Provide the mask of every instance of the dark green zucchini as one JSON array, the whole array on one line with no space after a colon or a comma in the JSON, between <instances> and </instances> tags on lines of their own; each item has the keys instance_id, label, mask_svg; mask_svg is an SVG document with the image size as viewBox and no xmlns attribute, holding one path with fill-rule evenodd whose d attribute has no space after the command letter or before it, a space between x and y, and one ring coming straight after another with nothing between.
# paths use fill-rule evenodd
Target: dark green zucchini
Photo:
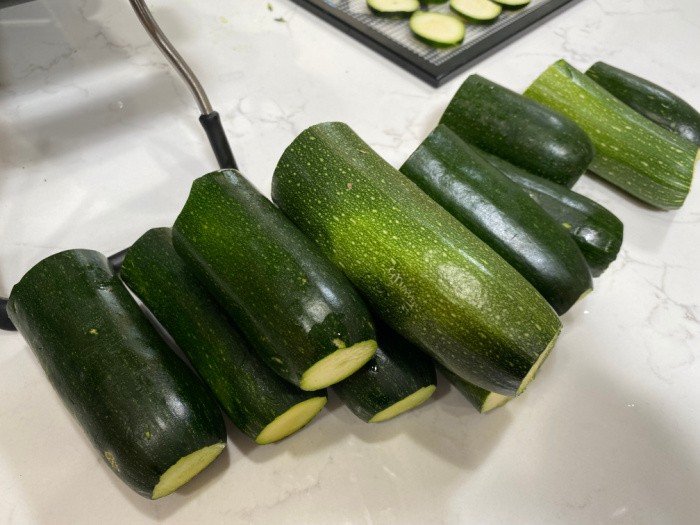
<instances>
[{"instance_id":1,"label":"dark green zucchini","mask_svg":"<svg viewBox=\"0 0 700 525\"><path fill-rule=\"evenodd\" d=\"M54 388L114 473L141 495L155 499L169 494L197 474L222 451L226 443L226 433L222 415L213 397L190 369L162 340L119 279L114 275L106 258L97 252L86 250L71 250L58 253L43 260L29 270L13 288L8 303L8 315L34 352Z\"/></svg>"},{"instance_id":2,"label":"dark green zucchini","mask_svg":"<svg viewBox=\"0 0 700 525\"><path fill-rule=\"evenodd\" d=\"M555 220L570 234L585 258L592 276L597 278L616 259L622 245L624 228L619 218L610 211L592 199L552 182L532 174L496 156L483 151L478 151L481 156L517 184Z\"/></svg>"},{"instance_id":3,"label":"dark green zucchini","mask_svg":"<svg viewBox=\"0 0 700 525\"><path fill-rule=\"evenodd\" d=\"M500 394L479 387L460 378L460 377L438 364L438 369L449 382L481 413L487 413L508 403L513 397Z\"/></svg>"},{"instance_id":4,"label":"dark green zucchini","mask_svg":"<svg viewBox=\"0 0 700 525\"><path fill-rule=\"evenodd\" d=\"M595 145L596 153L590 166L590 170L631 195L655 207L662 209L676 209L682 206L689 192L698 152L698 146L651 121L620 101L593 80L564 61L559 60L544 71L526 90L525 95L564 113L584 129Z\"/></svg>"},{"instance_id":5,"label":"dark green zucchini","mask_svg":"<svg viewBox=\"0 0 700 525\"><path fill-rule=\"evenodd\" d=\"M589 165L594 155L593 145L583 130L567 117L543 104L534 101L477 75L470 75L460 87L453 97L441 118L440 123L450 128L463 140L483 150L499 156L531 172L568 187L572 186Z\"/></svg>"},{"instance_id":6,"label":"dark green zucchini","mask_svg":"<svg viewBox=\"0 0 700 525\"><path fill-rule=\"evenodd\" d=\"M666 89L645 79L613 66L602 62L596 62L584 73L613 95L639 113L665 128L700 146L700 113L684 100Z\"/></svg>"},{"instance_id":7,"label":"dark green zucchini","mask_svg":"<svg viewBox=\"0 0 700 525\"><path fill-rule=\"evenodd\" d=\"M312 126L300 134L284 152L273 174L272 193L274 201L348 276L378 315L394 329L461 377L487 389L511 396L523 390L552 347L561 327L560 319L537 291L505 261L403 175L388 164L344 123L330 122Z\"/></svg>"},{"instance_id":8,"label":"dark green zucchini","mask_svg":"<svg viewBox=\"0 0 700 525\"><path fill-rule=\"evenodd\" d=\"M334 385L333 389L349 409L362 420L371 423L386 421L422 404L432 395L435 390L437 381L433 359L381 322L375 322L378 340L378 348L374 357L358 371L346 379Z\"/></svg>"},{"instance_id":9,"label":"dark green zucchini","mask_svg":"<svg viewBox=\"0 0 700 525\"><path fill-rule=\"evenodd\" d=\"M584 257L571 237L520 187L479 155L478 150L463 141L445 125L438 125L401 166L400 171L503 258L534 286L560 316L569 310L578 300L592 289L591 275Z\"/></svg>"},{"instance_id":10,"label":"dark green zucchini","mask_svg":"<svg viewBox=\"0 0 700 525\"><path fill-rule=\"evenodd\" d=\"M236 427L260 444L267 444L284 438L306 425L328 401L325 392L305 392L275 374L249 346L207 291L186 266L173 248L170 228L156 228L148 231L134 243L127 253L119 274L129 287L144 303L156 319L173 339L211 390Z\"/></svg>"},{"instance_id":11,"label":"dark green zucchini","mask_svg":"<svg viewBox=\"0 0 700 525\"><path fill-rule=\"evenodd\" d=\"M236 170L221 170L201 177L194 182L189 196L173 227L173 244L180 255L234 320L243 334L270 367L282 377L305 390L319 390L343 379L366 363L377 349L370 313L344 275L321 254L316 246Z\"/></svg>"}]
</instances>

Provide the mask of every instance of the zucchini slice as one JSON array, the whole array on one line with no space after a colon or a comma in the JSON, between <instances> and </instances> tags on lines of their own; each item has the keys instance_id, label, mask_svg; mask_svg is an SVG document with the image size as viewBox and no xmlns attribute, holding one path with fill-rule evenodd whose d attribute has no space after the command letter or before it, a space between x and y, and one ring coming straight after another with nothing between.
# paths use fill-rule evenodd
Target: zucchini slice
<instances>
[{"instance_id":1,"label":"zucchini slice","mask_svg":"<svg viewBox=\"0 0 700 525\"><path fill-rule=\"evenodd\" d=\"M472 21L479 22L491 21L497 18L502 13L502 7L493 1L489 0L449 0L449 4L451 9L458 14Z\"/></svg>"},{"instance_id":2,"label":"zucchini slice","mask_svg":"<svg viewBox=\"0 0 700 525\"><path fill-rule=\"evenodd\" d=\"M435 47L450 47L458 45L463 41L465 34L465 26L463 22L457 18L453 16L437 12L421 11L416 11L411 17L409 21L409 26L414 35L420 40Z\"/></svg>"},{"instance_id":3,"label":"zucchini slice","mask_svg":"<svg viewBox=\"0 0 700 525\"><path fill-rule=\"evenodd\" d=\"M215 400L195 375L162 340L118 277L114 275L106 256L90 250L69 250L52 255L31 268L13 288L8 303L8 314L37 357L53 387L114 473L139 494L154 499L167 495L196 475L222 452L227 438L223 419Z\"/></svg>"},{"instance_id":4,"label":"zucchini slice","mask_svg":"<svg viewBox=\"0 0 700 525\"><path fill-rule=\"evenodd\" d=\"M232 318L243 334L267 364L282 377L303 389L311 391L325 388L347 377L365 364L376 352L376 341L370 315L364 303L342 273L323 256L315 245L237 171L227 169L208 174L194 181L190 194L173 227L173 244L180 255Z\"/></svg>"},{"instance_id":5,"label":"zucchini slice","mask_svg":"<svg viewBox=\"0 0 700 525\"><path fill-rule=\"evenodd\" d=\"M127 285L142 301L187 357L194 368L215 395L223 409L237 428L260 444L267 444L284 438L306 425L325 405L327 398L323 391L311 393L303 391L275 374L249 346L218 305L177 254L172 244L171 228L157 228L148 231L134 243L127 253L119 274Z\"/></svg>"},{"instance_id":6,"label":"zucchini slice","mask_svg":"<svg viewBox=\"0 0 700 525\"><path fill-rule=\"evenodd\" d=\"M676 133L700 147L700 113L688 103L673 93L645 79L623 70L602 62L596 62L584 73L591 78L617 98L635 110L656 123Z\"/></svg>"},{"instance_id":7,"label":"zucchini slice","mask_svg":"<svg viewBox=\"0 0 700 525\"><path fill-rule=\"evenodd\" d=\"M590 167L591 171L635 197L652 206L662 209L677 209L682 205L688 195L698 153L698 146L651 121L626 105L593 80L573 67L563 60L559 60L546 69L526 90L525 95L565 114L585 130L595 145L595 156Z\"/></svg>"},{"instance_id":8,"label":"zucchini slice","mask_svg":"<svg viewBox=\"0 0 700 525\"><path fill-rule=\"evenodd\" d=\"M567 232L515 183L480 156L478 150L464 142L446 126L438 125L420 145L399 170L502 257L537 289L559 315L563 314L592 289L591 275L584 257Z\"/></svg>"},{"instance_id":9,"label":"zucchini slice","mask_svg":"<svg viewBox=\"0 0 700 525\"><path fill-rule=\"evenodd\" d=\"M374 357L361 369L340 383L334 385L333 389L349 409L362 420L371 423L386 421L420 405L433 395L437 381L433 359L397 334L382 322L375 322L378 338L378 349Z\"/></svg>"},{"instance_id":10,"label":"zucchini slice","mask_svg":"<svg viewBox=\"0 0 700 525\"><path fill-rule=\"evenodd\" d=\"M543 177L566 186L571 187L586 170L594 156L593 144L584 131L569 118L545 105L527 98L478 75L471 75L462 84L453 97L439 122L449 127L463 140L483 150L503 158L514 164Z\"/></svg>"},{"instance_id":11,"label":"zucchini slice","mask_svg":"<svg viewBox=\"0 0 700 525\"><path fill-rule=\"evenodd\" d=\"M543 178L530 173L496 156L480 150L479 154L502 173L520 186L547 213L564 228L573 239L585 258L592 276L598 278L618 256L623 240L624 226L621 220L609 210L592 199Z\"/></svg>"},{"instance_id":12,"label":"zucchini slice","mask_svg":"<svg viewBox=\"0 0 700 525\"><path fill-rule=\"evenodd\" d=\"M397 170L388 164L344 123L330 122L315 125L302 132L284 151L273 175L272 196L278 205L352 281L375 311L389 326L466 380L492 391L512 395L523 390L553 345L562 324L551 307L529 283L499 256Z\"/></svg>"},{"instance_id":13,"label":"zucchini slice","mask_svg":"<svg viewBox=\"0 0 700 525\"><path fill-rule=\"evenodd\" d=\"M532 0L492 0L506 8L517 9L525 6L529 4Z\"/></svg>"},{"instance_id":14,"label":"zucchini slice","mask_svg":"<svg viewBox=\"0 0 700 525\"><path fill-rule=\"evenodd\" d=\"M420 0L366 0L368 8L376 15L385 16L394 16L407 17L418 10L420 7Z\"/></svg>"}]
</instances>

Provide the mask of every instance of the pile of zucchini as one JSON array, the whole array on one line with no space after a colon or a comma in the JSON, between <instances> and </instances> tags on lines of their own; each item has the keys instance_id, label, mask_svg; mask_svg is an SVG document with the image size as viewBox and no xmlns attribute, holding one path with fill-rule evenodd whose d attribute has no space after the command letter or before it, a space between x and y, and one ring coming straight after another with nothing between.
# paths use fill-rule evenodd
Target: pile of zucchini
<instances>
[{"instance_id":1,"label":"pile of zucchini","mask_svg":"<svg viewBox=\"0 0 700 525\"><path fill-rule=\"evenodd\" d=\"M130 248L118 273L102 254L89 250L67 250L46 258L27 272L11 292L7 313L32 348L52 384L111 469L138 493L154 499L167 495L196 475L221 453L227 442L222 410L241 432L260 444L274 443L302 429L322 410L331 388L357 417L371 423L389 420L427 401L437 387L437 370L482 413L497 408L524 391L552 350L563 325L559 318L592 289L592 281L614 261L622 243L623 225L611 211L570 189L588 168L656 208L677 209L687 196L700 140L700 115L683 101L655 85L601 63L583 74L561 61L546 70L522 96L474 74L465 80L447 107L439 123L398 170L388 164L343 122L320 123L303 131L284 151L273 174L271 202L236 170L220 170L194 180L188 199L172 227L150 229Z\"/></svg>"}]
</instances>

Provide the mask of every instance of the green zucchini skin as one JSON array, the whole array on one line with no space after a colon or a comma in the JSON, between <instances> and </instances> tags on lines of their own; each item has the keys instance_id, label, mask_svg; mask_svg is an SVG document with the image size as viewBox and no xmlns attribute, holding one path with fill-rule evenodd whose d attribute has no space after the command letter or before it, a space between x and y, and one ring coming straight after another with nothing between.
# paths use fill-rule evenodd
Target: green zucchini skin
<instances>
[{"instance_id":1,"label":"green zucchini skin","mask_svg":"<svg viewBox=\"0 0 700 525\"><path fill-rule=\"evenodd\" d=\"M530 173L496 156L483 151L478 151L481 156L523 189L547 213L565 229L576 243L585 258L592 276L599 277L617 257L622 245L624 233L624 225L618 217L606 208L588 197Z\"/></svg>"},{"instance_id":2,"label":"green zucchini skin","mask_svg":"<svg viewBox=\"0 0 700 525\"><path fill-rule=\"evenodd\" d=\"M613 95L636 111L663 127L678 134L700 147L700 113L683 99L664 88L643 78L603 62L596 62L584 73Z\"/></svg>"},{"instance_id":3,"label":"green zucchini skin","mask_svg":"<svg viewBox=\"0 0 700 525\"><path fill-rule=\"evenodd\" d=\"M178 253L232 318L245 337L253 346L268 366L285 379L300 387L303 373L318 361L343 347L366 341L376 342L371 317L364 303L343 274L322 255L314 244L236 170L220 170L194 180L190 194L173 227L173 243Z\"/></svg>"},{"instance_id":4,"label":"green zucchini skin","mask_svg":"<svg viewBox=\"0 0 700 525\"><path fill-rule=\"evenodd\" d=\"M213 397L195 375L162 340L119 279L113 273L105 256L91 250L68 250L48 257L29 270L12 290L8 305L10 318L32 348L53 387L114 473L139 494L150 498L162 474L181 458L206 446L226 443L226 433L222 415Z\"/></svg>"},{"instance_id":5,"label":"green zucchini skin","mask_svg":"<svg viewBox=\"0 0 700 525\"><path fill-rule=\"evenodd\" d=\"M324 391L309 392L303 391L280 377L269 368L249 345L215 301L177 254L172 243L171 228L156 228L148 231L133 244L127 253L119 274L129 288L138 296L183 352L202 379L207 384L234 425L252 439L256 439L262 430L278 417L294 406L313 397L326 396Z\"/></svg>"},{"instance_id":6,"label":"green zucchini skin","mask_svg":"<svg viewBox=\"0 0 700 525\"><path fill-rule=\"evenodd\" d=\"M497 155L522 168L570 188L588 167L593 158L594 148L586 133L570 119L557 111L477 75L470 75L454 94L439 122L450 128L463 140L485 151Z\"/></svg>"},{"instance_id":7,"label":"green zucchini skin","mask_svg":"<svg viewBox=\"0 0 700 525\"><path fill-rule=\"evenodd\" d=\"M423 388L437 385L435 367L432 358L383 323L374 321L378 339L378 348L374 357L358 371L346 379L333 386L333 390L350 410L363 421L368 422L377 414L403 400Z\"/></svg>"},{"instance_id":8,"label":"green zucchini skin","mask_svg":"<svg viewBox=\"0 0 700 525\"><path fill-rule=\"evenodd\" d=\"M667 210L681 207L689 192L698 150L697 146L676 134L659 126L620 101L593 80L564 61L559 60L546 69L527 89L525 95L564 113L577 123L591 137L596 149L596 154L590 166L590 170L629 194L654 207Z\"/></svg>"},{"instance_id":9,"label":"green zucchini skin","mask_svg":"<svg viewBox=\"0 0 700 525\"><path fill-rule=\"evenodd\" d=\"M503 258L534 286L560 316L565 313L585 294L592 289L591 275L584 257L571 237L531 198L516 184L480 156L478 150L463 141L445 125L438 125L403 164L400 171Z\"/></svg>"},{"instance_id":10,"label":"green zucchini skin","mask_svg":"<svg viewBox=\"0 0 700 525\"><path fill-rule=\"evenodd\" d=\"M283 153L273 175L272 199L346 274L363 295L373 310L392 328L462 377L490 390L510 395L522 390L531 370L553 344L561 328L560 320L539 293L507 263L403 175L383 160L343 122L329 122L312 126L301 133Z\"/></svg>"}]
</instances>

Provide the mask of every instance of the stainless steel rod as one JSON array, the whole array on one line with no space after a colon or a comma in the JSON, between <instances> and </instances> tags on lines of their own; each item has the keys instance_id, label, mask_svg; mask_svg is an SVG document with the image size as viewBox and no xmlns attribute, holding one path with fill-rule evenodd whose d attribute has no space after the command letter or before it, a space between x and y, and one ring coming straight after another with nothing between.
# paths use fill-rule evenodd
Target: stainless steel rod
<instances>
[{"instance_id":1,"label":"stainless steel rod","mask_svg":"<svg viewBox=\"0 0 700 525\"><path fill-rule=\"evenodd\" d=\"M196 100L200 111L202 115L209 115L213 110L206 94L198 79L184 60L162 31L152 15L144 0L130 0L131 5L144 28L156 45L165 56L171 64L177 71L188 86Z\"/></svg>"}]
</instances>

